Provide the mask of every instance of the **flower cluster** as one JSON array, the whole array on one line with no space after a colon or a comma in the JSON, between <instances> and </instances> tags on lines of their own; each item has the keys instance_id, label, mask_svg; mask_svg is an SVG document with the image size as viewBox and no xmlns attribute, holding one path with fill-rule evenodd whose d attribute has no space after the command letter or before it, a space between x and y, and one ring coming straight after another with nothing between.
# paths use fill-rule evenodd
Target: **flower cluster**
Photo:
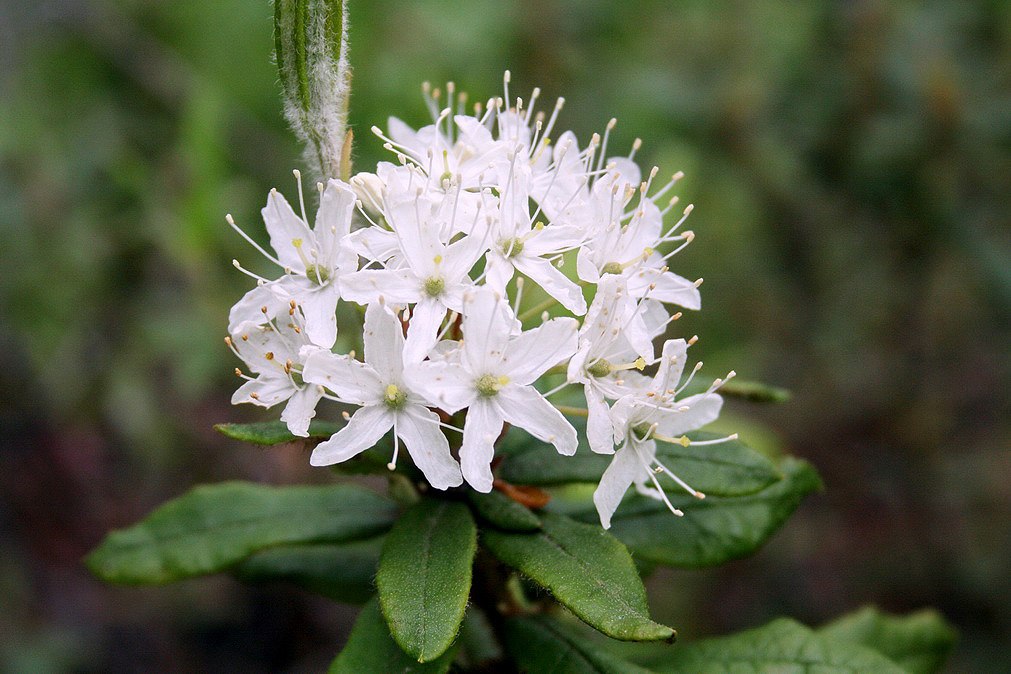
<instances>
[{"instance_id":1,"label":"flower cluster","mask_svg":"<svg viewBox=\"0 0 1011 674\"><path fill-rule=\"evenodd\" d=\"M253 275L258 284L230 310L228 343L249 369L232 402L269 406L286 403L281 418L294 435L304 436L322 398L358 407L341 430L314 448L312 465L342 462L373 446L392 429L394 468L401 443L433 488L445 489L466 483L481 492L492 490L494 447L507 422L568 456L576 452L579 434L564 414L586 416L586 442L593 452L615 455L593 497L604 528L630 486L671 506L654 474L662 470L695 496L703 497L656 460L656 441L693 444L684 434L714 420L720 411L719 380L699 394L681 395L698 366L682 381L691 340L667 339L657 354L653 345L680 315L667 307L700 308L699 285L671 272L667 262L695 236L681 228L691 206L671 225L663 221L678 200L666 196L681 175L655 188L655 167L644 180L634 160L638 139L626 157L606 158L612 121L582 149L570 130L552 137L562 98L548 115L534 112L539 90L527 101L510 99L507 72L504 95L466 112L450 85L444 109L439 91L424 90L435 122L417 131L391 117L387 133L372 128L398 161L380 163L374 172L319 184L319 209L310 225L299 178L299 213L274 189L262 211L273 253L259 246L228 218L229 223L281 270L276 280ZM582 386L586 409L552 403ZM363 346L363 361L350 347ZM339 302L358 310L339 312Z\"/></svg>"}]
</instances>

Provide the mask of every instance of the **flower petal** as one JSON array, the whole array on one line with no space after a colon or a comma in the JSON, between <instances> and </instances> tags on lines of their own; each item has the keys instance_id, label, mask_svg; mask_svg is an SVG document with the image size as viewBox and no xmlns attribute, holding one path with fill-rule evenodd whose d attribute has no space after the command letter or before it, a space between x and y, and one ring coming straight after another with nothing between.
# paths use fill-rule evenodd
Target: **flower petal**
<instances>
[{"instance_id":1,"label":"flower petal","mask_svg":"<svg viewBox=\"0 0 1011 674\"><path fill-rule=\"evenodd\" d=\"M414 393L424 398L427 402L452 414L473 402L477 396L473 376L452 359L435 361L425 361L406 370L404 374L408 388Z\"/></svg>"},{"instance_id":2,"label":"flower petal","mask_svg":"<svg viewBox=\"0 0 1011 674\"><path fill-rule=\"evenodd\" d=\"M462 484L463 480L459 464L451 455L448 442L439 425L439 418L437 414L419 405L407 405L397 413L395 426L397 434L402 438L413 462L423 473L430 484L434 487L442 490Z\"/></svg>"},{"instance_id":3,"label":"flower petal","mask_svg":"<svg viewBox=\"0 0 1011 674\"><path fill-rule=\"evenodd\" d=\"M520 385L530 384L553 366L567 359L576 352L578 345L578 323L574 318L561 317L549 320L538 327L522 333L507 344L496 369L509 376L511 380Z\"/></svg>"},{"instance_id":4,"label":"flower petal","mask_svg":"<svg viewBox=\"0 0 1011 674\"><path fill-rule=\"evenodd\" d=\"M463 476L475 490L486 493L491 491L493 480L490 464L494 456L494 445L503 427L503 418L498 409L485 399L479 399L469 407L464 426L463 440L460 452L460 457Z\"/></svg>"},{"instance_id":5,"label":"flower petal","mask_svg":"<svg viewBox=\"0 0 1011 674\"><path fill-rule=\"evenodd\" d=\"M343 299L363 305L377 302L381 296L389 303L404 304L418 301L422 296L421 282L410 269L383 269L379 270L363 270L342 276L339 283Z\"/></svg>"},{"instance_id":6,"label":"flower petal","mask_svg":"<svg viewBox=\"0 0 1011 674\"><path fill-rule=\"evenodd\" d=\"M271 289L272 283L257 286L245 294L230 310L228 332L233 335L250 330L266 322L268 318L273 318L288 312L289 307L288 301L278 297ZM268 307L266 315L261 311L264 306Z\"/></svg>"},{"instance_id":7,"label":"flower petal","mask_svg":"<svg viewBox=\"0 0 1011 674\"><path fill-rule=\"evenodd\" d=\"M314 466L324 466L342 462L353 457L376 444L393 425L393 414L383 404L361 408L353 414L345 427L315 448L310 458L310 464Z\"/></svg>"},{"instance_id":8,"label":"flower petal","mask_svg":"<svg viewBox=\"0 0 1011 674\"><path fill-rule=\"evenodd\" d=\"M332 284L321 287L317 290L303 294L296 300L301 308L305 319L305 325L304 332L311 342L323 348L332 348L336 340L337 331L336 312L338 297L336 286Z\"/></svg>"},{"instance_id":9,"label":"flower petal","mask_svg":"<svg viewBox=\"0 0 1011 674\"><path fill-rule=\"evenodd\" d=\"M346 355L338 355L322 349L311 353L307 356L302 373L303 380L310 383L322 385L333 392L342 401L357 405L376 404L381 402L385 387L377 372L369 365L353 359Z\"/></svg>"},{"instance_id":10,"label":"flower petal","mask_svg":"<svg viewBox=\"0 0 1011 674\"><path fill-rule=\"evenodd\" d=\"M611 420L609 408L601 393L595 385L587 383L584 387L588 413L586 430L587 440L591 451L602 454L612 454L614 450L613 427Z\"/></svg>"},{"instance_id":11,"label":"flower petal","mask_svg":"<svg viewBox=\"0 0 1011 674\"><path fill-rule=\"evenodd\" d=\"M287 399L296 389L288 378L272 372L260 374L258 378L248 381L235 391L231 399L231 404L250 403L265 407L270 407Z\"/></svg>"},{"instance_id":12,"label":"flower petal","mask_svg":"<svg viewBox=\"0 0 1011 674\"><path fill-rule=\"evenodd\" d=\"M541 441L552 444L560 454L571 455L575 453L578 443L577 432L556 408L531 386L508 386L494 396L493 401L505 420L518 427L522 428Z\"/></svg>"},{"instance_id":13,"label":"flower petal","mask_svg":"<svg viewBox=\"0 0 1011 674\"><path fill-rule=\"evenodd\" d=\"M698 310L701 306L701 295L694 283L669 271L661 273L658 269L644 268L633 272L628 275L628 285L629 293L635 297L647 296L652 299L667 303L672 303L693 310Z\"/></svg>"},{"instance_id":14,"label":"flower petal","mask_svg":"<svg viewBox=\"0 0 1011 674\"><path fill-rule=\"evenodd\" d=\"M593 500L598 512L602 527L607 530L610 526L611 518L623 498L625 493L635 480L637 476L643 469L633 448L626 444L616 452L612 461L603 474L596 490L593 495Z\"/></svg>"},{"instance_id":15,"label":"flower petal","mask_svg":"<svg viewBox=\"0 0 1011 674\"><path fill-rule=\"evenodd\" d=\"M722 406L723 400L718 394L713 393L707 394L703 393L688 397L675 403L676 410L665 410L653 416L650 421L658 423L657 432L663 435L676 437L690 431L698 429L715 420L718 416Z\"/></svg>"},{"instance_id":16,"label":"flower petal","mask_svg":"<svg viewBox=\"0 0 1011 674\"><path fill-rule=\"evenodd\" d=\"M271 246L277 254L279 260L283 266L295 270L304 271L305 265L298 253L293 241L301 240L305 249L313 247L313 235L309 227L293 210L283 195L276 190L271 190L266 205L261 211L270 239Z\"/></svg>"},{"instance_id":17,"label":"flower petal","mask_svg":"<svg viewBox=\"0 0 1011 674\"><path fill-rule=\"evenodd\" d=\"M587 306L580 289L576 284L545 258L521 255L514 258L513 262L518 270L532 279L546 292L557 300L567 309L578 316L586 313Z\"/></svg>"},{"instance_id":18,"label":"flower petal","mask_svg":"<svg viewBox=\"0 0 1011 674\"><path fill-rule=\"evenodd\" d=\"M402 355L397 355L405 363L419 363L425 358L437 342L438 332L446 314L446 308L437 298L425 297L415 305L412 311L406 344L402 349Z\"/></svg>"},{"instance_id":19,"label":"flower petal","mask_svg":"<svg viewBox=\"0 0 1011 674\"><path fill-rule=\"evenodd\" d=\"M292 393L287 405L280 416L280 420L286 423L289 431L295 436L308 437L308 428L311 420L316 414L315 408L322 395L317 386L310 384Z\"/></svg>"},{"instance_id":20,"label":"flower petal","mask_svg":"<svg viewBox=\"0 0 1011 674\"><path fill-rule=\"evenodd\" d=\"M487 373L498 364L505 347L517 326L517 322L509 306L499 295L489 288L481 287L474 290L464 298L464 309L462 353L466 368L477 375Z\"/></svg>"},{"instance_id":21,"label":"flower petal","mask_svg":"<svg viewBox=\"0 0 1011 674\"><path fill-rule=\"evenodd\" d=\"M403 369L404 347L405 342L401 321L387 307L373 302L366 309L363 330L364 354L366 364L373 368L381 380L387 383L395 383L400 380Z\"/></svg>"}]
</instances>

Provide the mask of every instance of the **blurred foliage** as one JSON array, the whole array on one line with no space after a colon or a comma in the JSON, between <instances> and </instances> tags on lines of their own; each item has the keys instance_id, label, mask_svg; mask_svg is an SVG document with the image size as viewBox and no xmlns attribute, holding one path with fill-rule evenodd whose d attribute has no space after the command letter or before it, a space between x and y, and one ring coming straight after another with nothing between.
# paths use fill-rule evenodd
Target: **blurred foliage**
<instances>
[{"instance_id":1,"label":"blurred foliage","mask_svg":"<svg viewBox=\"0 0 1011 674\"><path fill-rule=\"evenodd\" d=\"M512 68L514 92L567 97L561 121L584 141L616 115L615 153L642 136L641 162L688 174L680 187L681 200L699 205L688 224L699 237L675 262L688 277L704 276L704 311L681 319L678 330L701 335L700 351L713 375L729 370L794 390L793 402L770 410L735 404L721 424L732 431L765 423L761 445L787 447L816 464L828 485L761 554L718 571L661 574L653 589L658 618L678 625L683 635L704 635L754 625L786 612L812 624L868 601L898 612L935 604L965 635L954 665L968 671L992 671L1004 663L1011 616L1008 357L1011 310L1011 5L997 0L721 1L496 0L391 2L363 0L351 5L356 166L365 170L384 156L368 128L394 114L415 125L426 121L418 84L453 79L476 100L499 93L502 69ZM350 616L300 595L256 592L205 580L171 596L106 590L85 576L79 558L110 527L123 525L195 482L244 477L276 482L327 481L327 472L308 469L301 449L249 450L210 431L213 422L263 420L271 415L227 406L234 362L221 342L228 308L249 285L228 263L234 257L263 272L268 264L224 225L225 212L263 241L258 212L271 185L290 192L301 152L282 121L271 51L271 9L262 1L158 2L139 0L46 0L0 4L0 368L3 467L0 527L7 589L0 595L0 623L11 640L0 667L18 671L150 671L320 669L350 628Z\"/></svg>"}]
</instances>

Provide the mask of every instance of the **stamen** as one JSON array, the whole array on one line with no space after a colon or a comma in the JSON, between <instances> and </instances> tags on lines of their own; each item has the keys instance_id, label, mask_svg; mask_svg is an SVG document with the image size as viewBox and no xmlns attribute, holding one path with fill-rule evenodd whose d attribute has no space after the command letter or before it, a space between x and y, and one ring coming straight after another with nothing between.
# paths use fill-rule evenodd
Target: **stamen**
<instances>
[{"instance_id":1,"label":"stamen","mask_svg":"<svg viewBox=\"0 0 1011 674\"><path fill-rule=\"evenodd\" d=\"M640 462L646 470L648 475L661 499L672 513L675 515L680 516L684 515L683 511L676 508L671 504L664 491L651 468L642 458L637 451L636 455Z\"/></svg>"},{"instance_id":2,"label":"stamen","mask_svg":"<svg viewBox=\"0 0 1011 674\"><path fill-rule=\"evenodd\" d=\"M226 222L260 253L279 266L283 266L277 257L269 253L237 226L231 214L225 214Z\"/></svg>"},{"instance_id":3,"label":"stamen","mask_svg":"<svg viewBox=\"0 0 1011 674\"><path fill-rule=\"evenodd\" d=\"M391 471L395 470L399 452L399 436L397 432L396 425L396 420L394 417L394 434L393 432L394 440L394 446L393 455L391 461L387 464L387 468Z\"/></svg>"},{"instance_id":4,"label":"stamen","mask_svg":"<svg viewBox=\"0 0 1011 674\"><path fill-rule=\"evenodd\" d=\"M301 213L302 219L308 228L309 226L305 206L304 199L301 176L301 172L297 169L293 169L293 173L296 179Z\"/></svg>"},{"instance_id":5,"label":"stamen","mask_svg":"<svg viewBox=\"0 0 1011 674\"><path fill-rule=\"evenodd\" d=\"M248 276L257 280L261 284L265 284L270 282L266 279L242 267L238 260L234 259L232 261L232 265L237 269Z\"/></svg>"},{"instance_id":6,"label":"stamen","mask_svg":"<svg viewBox=\"0 0 1011 674\"><path fill-rule=\"evenodd\" d=\"M705 494L691 487L684 481L670 470L663 464L659 460L654 457L654 461L657 465L658 469L666 473L679 485L689 493L699 499L705 499Z\"/></svg>"}]
</instances>

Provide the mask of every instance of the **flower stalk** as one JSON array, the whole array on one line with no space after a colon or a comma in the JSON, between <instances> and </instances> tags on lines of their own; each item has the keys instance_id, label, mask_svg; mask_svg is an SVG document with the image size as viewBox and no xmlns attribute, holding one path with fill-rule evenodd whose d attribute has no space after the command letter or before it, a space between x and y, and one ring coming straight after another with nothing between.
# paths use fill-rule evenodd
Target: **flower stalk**
<instances>
[{"instance_id":1,"label":"flower stalk","mask_svg":"<svg viewBox=\"0 0 1011 674\"><path fill-rule=\"evenodd\" d=\"M305 159L315 172L324 179L339 178L347 180L351 173L350 153L352 140L351 132L347 128L347 118L351 87L351 68L348 60L347 9L345 0L274 0L275 57L283 92L285 115L292 128L305 145Z\"/></svg>"}]
</instances>

